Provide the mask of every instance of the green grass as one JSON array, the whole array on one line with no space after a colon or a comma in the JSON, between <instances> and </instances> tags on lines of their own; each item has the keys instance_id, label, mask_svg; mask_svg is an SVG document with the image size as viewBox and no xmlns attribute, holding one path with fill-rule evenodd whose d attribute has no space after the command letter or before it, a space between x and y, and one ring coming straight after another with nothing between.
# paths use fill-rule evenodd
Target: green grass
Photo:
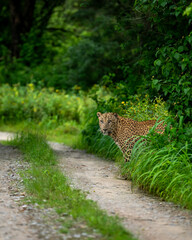
<instances>
[{"instance_id":1,"label":"green grass","mask_svg":"<svg viewBox=\"0 0 192 240\"><path fill-rule=\"evenodd\" d=\"M63 143L69 146L74 147L76 146L79 141L80 143L80 125L69 122L68 121L66 125L58 125L52 126L49 128L46 126L40 126L36 123L32 121L26 121L28 120L19 122L14 123L10 122L0 124L0 131L11 132L15 133L23 131L27 132L29 129L34 132L42 132L47 138L47 140L55 142Z\"/></svg>"},{"instance_id":2,"label":"green grass","mask_svg":"<svg viewBox=\"0 0 192 240\"><path fill-rule=\"evenodd\" d=\"M84 147L88 152L93 153L100 157L104 157L105 159L119 161L122 159L123 159L123 155L119 148L109 136L105 136L100 132L96 132L95 134L90 141L84 136L82 138L81 143L83 145L82 148ZM78 149L80 147L81 149L81 145L80 146L77 144ZM89 138L89 137L90 136L86 137Z\"/></svg>"},{"instance_id":3,"label":"green grass","mask_svg":"<svg viewBox=\"0 0 192 240\"><path fill-rule=\"evenodd\" d=\"M17 134L15 138L11 141L13 145L18 146L21 151L25 153L25 160L29 162L33 163L33 165L47 166L52 165L50 166L55 165L57 164L56 157L53 151L49 146L43 136L36 133L34 133L26 132L25 134L21 132L22 133Z\"/></svg>"},{"instance_id":4,"label":"green grass","mask_svg":"<svg viewBox=\"0 0 192 240\"><path fill-rule=\"evenodd\" d=\"M0 131L8 132L12 132L15 133L19 131L23 131L25 128L30 126L30 123L26 121L20 121L22 122L11 123L13 122L8 122L6 123L0 122Z\"/></svg>"},{"instance_id":5,"label":"green grass","mask_svg":"<svg viewBox=\"0 0 192 240\"><path fill-rule=\"evenodd\" d=\"M24 154L25 159L31 163L31 167L20 175L23 177L25 186L31 197L31 202L36 202L43 206L54 207L59 214L66 214L73 217L73 219L81 219L86 222L89 227L96 229L103 235L103 239L126 240L133 240L135 238L123 228L118 218L109 216L102 210L98 207L96 203L91 200L86 199L86 195L79 190L71 188L69 181L58 168L57 164L57 160L54 153L50 148L45 139L40 134L24 133L20 133L12 142L12 144L18 147ZM64 226L63 231L65 232L68 230Z\"/></svg>"},{"instance_id":6,"label":"green grass","mask_svg":"<svg viewBox=\"0 0 192 240\"><path fill-rule=\"evenodd\" d=\"M138 143L133 150L131 162L123 165L123 172L131 175L133 182L149 192L159 196L164 200L171 201L184 207L192 210L192 155L189 151L192 147L186 144L181 148L174 147L170 144L163 147L159 149L154 148L152 144L149 143L148 146L144 146L143 143Z\"/></svg>"}]
</instances>

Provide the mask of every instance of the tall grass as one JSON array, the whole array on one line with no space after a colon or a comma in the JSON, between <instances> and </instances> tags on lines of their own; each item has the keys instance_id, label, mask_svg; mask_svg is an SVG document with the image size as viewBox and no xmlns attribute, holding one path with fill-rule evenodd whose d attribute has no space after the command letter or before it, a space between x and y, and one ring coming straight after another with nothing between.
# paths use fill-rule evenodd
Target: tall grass
<instances>
[{"instance_id":1,"label":"tall grass","mask_svg":"<svg viewBox=\"0 0 192 240\"><path fill-rule=\"evenodd\" d=\"M181 149L175 147L171 144L163 147L159 149L155 148L152 144L148 143L148 147L139 141L135 146L132 153L131 162L127 164L126 169L131 175L133 181L141 187L146 190L161 197L162 199L173 202L187 208L192 209L192 154L188 151L192 146L186 143Z\"/></svg>"}]
</instances>

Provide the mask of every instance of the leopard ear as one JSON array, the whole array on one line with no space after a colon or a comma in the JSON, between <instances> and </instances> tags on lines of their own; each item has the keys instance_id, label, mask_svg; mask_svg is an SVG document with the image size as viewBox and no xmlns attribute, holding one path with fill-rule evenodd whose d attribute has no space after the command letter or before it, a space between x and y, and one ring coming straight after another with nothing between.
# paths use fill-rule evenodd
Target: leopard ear
<instances>
[{"instance_id":1,"label":"leopard ear","mask_svg":"<svg viewBox=\"0 0 192 240\"><path fill-rule=\"evenodd\" d=\"M117 113L113 113L113 114L117 119L118 115Z\"/></svg>"},{"instance_id":2,"label":"leopard ear","mask_svg":"<svg viewBox=\"0 0 192 240\"><path fill-rule=\"evenodd\" d=\"M100 114L102 113L98 112L97 113L98 118L102 115Z\"/></svg>"}]
</instances>

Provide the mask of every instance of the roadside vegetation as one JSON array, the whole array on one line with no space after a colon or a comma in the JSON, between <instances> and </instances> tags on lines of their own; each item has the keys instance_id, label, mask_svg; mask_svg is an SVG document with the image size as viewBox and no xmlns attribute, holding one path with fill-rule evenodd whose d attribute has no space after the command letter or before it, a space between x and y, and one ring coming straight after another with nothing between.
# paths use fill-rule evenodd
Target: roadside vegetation
<instances>
[{"instance_id":1,"label":"roadside vegetation","mask_svg":"<svg viewBox=\"0 0 192 240\"><path fill-rule=\"evenodd\" d=\"M38 131L42 131L47 135L47 139L62 142L74 147L84 149L103 157L117 161L121 166L122 174L128 177L145 190L157 195L166 200L170 200L187 208L192 208L192 184L191 180L192 148L192 35L191 27L192 15L192 5L190 0L180 0L176 1L162 0L105 1L59 0L55 1L47 0L34 1L31 6L28 0L23 0L17 3L5 1L0 12L1 19L0 60L0 130L15 131L31 128ZM100 134L96 112L116 112L122 116L132 118L139 121L153 119L165 120L167 128L164 134L160 135L155 134L153 130L146 137L148 145L137 144L133 152L131 163L124 163L122 155L118 148L111 139ZM18 17L21 21L13 21Z\"/></svg>"},{"instance_id":2,"label":"roadside vegetation","mask_svg":"<svg viewBox=\"0 0 192 240\"><path fill-rule=\"evenodd\" d=\"M119 240L124 239L131 240L135 239L132 235L125 230L120 224L120 220L115 217L108 216L105 212L98 207L96 203L91 200L86 199L86 195L79 190L70 187L70 182L59 169L57 165L57 157L46 141L44 136L36 133L22 132L11 142L11 144L18 147L24 155L24 160L30 163L29 168L20 172L26 189L29 194L26 200L31 203L37 203L42 207L50 207L55 208L57 213L61 216L65 216L65 220L60 219L63 225L61 232L64 233L68 233L71 227L78 222L84 222L92 229L96 229L98 235L97 239L112 239Z\"/></svg>"},{"instance_id":3,"label":"roadside vegetation","mask_svg":"<svg viewBox=\"0 0 192 240\"><path fill-rule=\"evenodd\" d=\"M0 109L1 113L6 117L2 118L5 123L0 127L7 126L7 130L12 130L14 127L16 131L21 130L32 129L36 131L42 131L47 134L48 139L65 143L73 147L84 149L107 159L112 159L118 162L121 168L121 171L124 176L132 179L133 183L148 191L161 197L162 199L174 202L188 208L192 208L191 202L192 198L191 189L192 184L191 180L192 160L191 142L188 140L191 134L191 126L183 123L182 116L178 124L173 118L171 121L171 115L167 110L166 104L162 99L158 98L152 102L147 94L141 101L139 96L131 97L128 101L124 102L116 103L116 109L114 109L114 96L107 88L102 89L95 85L88 94L82 91L67 93L51 89L38 90L32 83L26 87L17 86L13 87L6 85L1 88L2 109ZM123 156L119 149L108 136L104 136L100 133L96 112L100 110L105 111L113 111L117 110L120 115L124 116L128 116L138 121L150 119L161 119L167 121L168 125L166 131L163 135L156 134L153 128L146 138L149 145L138 144L135 146L130 163L124 163ZM89 96L94 94L97 99L97 103ZM72 108L68 106L68 102L73 101ZM28 140L26 145L23 149L27 149ZM108 100L99 100L104 98ZM9 95L7 99L7 91ZM12 116L15 116L13 121ZM172 126L170 130L170 123Z\"/></svg>"},{"instance_id":4,"label":"roadside vegetation","mask_svg":"<svg viewBox=\"0 0 192 240\"><path fill-rule=\"evenodd\" d=\"M122 165L122 173L130 173L133 182L145 190L160 197L164 200L170 201L192 210L192 179L191 181L192 173L192 151L191 149L192 143L187 140L190 134L191 128L183 128L182 121L171 129L167 127L166 132L162 135L156 134L153 128L145 138L147 139L147 143L146 147L143 143L139 142L135 145L130 162ZM179 132L179 138L177 137Z\"/></svg>"}]
</instances>

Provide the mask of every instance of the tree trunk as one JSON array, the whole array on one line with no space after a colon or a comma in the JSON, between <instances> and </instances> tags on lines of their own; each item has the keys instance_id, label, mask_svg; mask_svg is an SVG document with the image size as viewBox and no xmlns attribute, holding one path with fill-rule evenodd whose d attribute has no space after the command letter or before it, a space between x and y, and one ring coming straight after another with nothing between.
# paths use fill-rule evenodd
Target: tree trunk
<instances>
[{"instance_id":1,"label":"tree trunk","mask_svg":"<svg viewBox=\"0 0 192 240\"><path fill-rule=\"evenodd\" d=\"M9 0L10 12L11 21L12 41L12 45L11 49L12 57L14 57L19 58L20 52L20 47L22 43L22 41L21 37L30 31L32 26L35 4L36 0Z\"/></svg>"}]
</instances>

